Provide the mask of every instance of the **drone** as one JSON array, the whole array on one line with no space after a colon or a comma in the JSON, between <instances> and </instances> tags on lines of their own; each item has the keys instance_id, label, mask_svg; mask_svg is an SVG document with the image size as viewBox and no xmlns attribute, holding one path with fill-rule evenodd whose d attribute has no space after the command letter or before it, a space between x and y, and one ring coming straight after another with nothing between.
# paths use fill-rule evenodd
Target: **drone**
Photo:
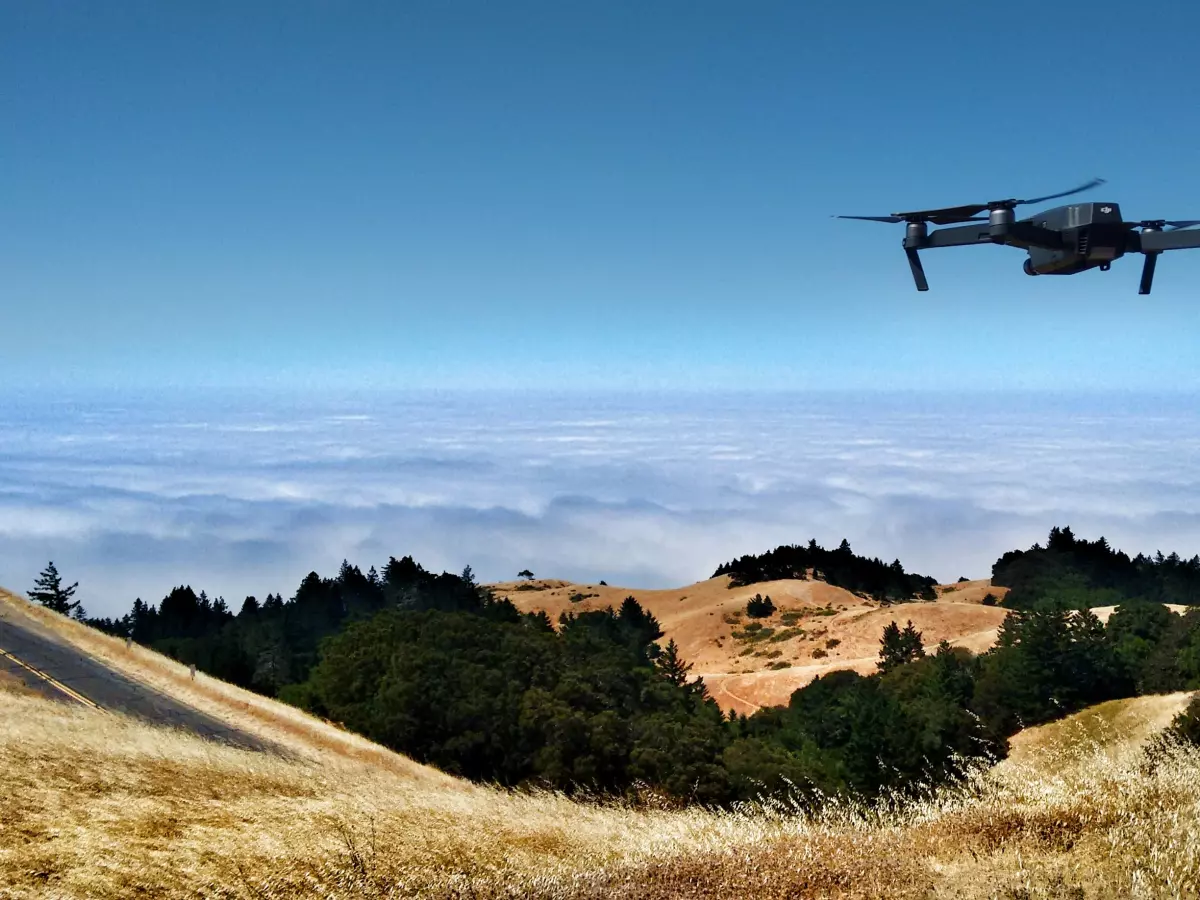
<instances>
[{"instance_id":1,"label":"drone","mask_svg":"<svg viewBox=\"0 0 1200 900\"><path fill-rule=\"evenodd\" d=\"M929 287L918 250L980 244L997 244L1025 249L1028 255L1022 264L1026 275L1069 275L1095 268L1107 272L1114 261L1129 252L1145 254L1138 294L1150 294L1158 256L1168 250L1200 248L1200 231L1182 231L1200 224L1200 220L1162 220L1124 221L1118 204L1112 202L1086 203L1058 206L1017 221L1014 210L1018 206L1038 203L1087 191L1106 182L1097 178L1071 190L1029 199L1009 199L945 208L896 213L886 216L834 216L838 218L905 224L903 244L917 291L927 291ZM987 225L967 225L930 231L928 225L950 225L984 221Z\"/></svg>"}]
</instances>

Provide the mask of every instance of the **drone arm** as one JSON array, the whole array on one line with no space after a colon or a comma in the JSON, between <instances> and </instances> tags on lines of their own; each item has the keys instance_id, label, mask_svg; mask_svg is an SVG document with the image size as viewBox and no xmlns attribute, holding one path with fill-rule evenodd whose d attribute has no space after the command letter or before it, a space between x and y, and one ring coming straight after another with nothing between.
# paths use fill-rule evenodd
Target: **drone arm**
<instances>
[{"instance_id":1,"label":"drone arm","mask_svg":"<svg viewBox=\"0 0 1200 900\"><path fill-rule=\"evenodd\" d=\"M1139 251L1145 253L1153 253L1171 250L1195 248L1200 248L1200 231L1179 231L1142 231L1139 236Z\"/></svg>"},{"instance_id":2,"label":"drone arm","mask_svg":"<svg viewBox=\"0 0 1200 900\"><path fill-rule=\"evenodd\" d=\"M991 243L989 228L986 224L982 227L973 225L941 229L930 232L917 246L921 249L941 247L970 245Z\"/></svg>"}]
</instances>

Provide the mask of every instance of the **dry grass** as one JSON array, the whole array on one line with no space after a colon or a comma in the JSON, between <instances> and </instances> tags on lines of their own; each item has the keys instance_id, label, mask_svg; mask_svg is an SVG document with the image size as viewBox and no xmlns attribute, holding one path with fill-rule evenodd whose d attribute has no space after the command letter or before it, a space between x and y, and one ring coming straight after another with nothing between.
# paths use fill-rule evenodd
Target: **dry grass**
<instances>
[{"instance_id":1,"label":"dry grass","mask_svg":"<svg viewBox=\"0 0 1200 900\"><path fill-rule=\"evenodd\" d=\"M852 669L865 674L876 670L880 636L889 621L913 619L929 647L944 639L978 653L993 645L1006 610L979 605L987 591L1003 597L1007 589L994 587L986 580L947 585L938 601L884 607L842 588L814 580L778 580L733 588L727 575L676 588L655 590L554 581L506 582L491 585L498 595L507 597L522 611L544 610L554 622L561 613L617 607L630 594L659 620L666 640L675 639L684 658L693 665L692 676L703 678L716 702L725 710L751 714L762 706L787 704L792 691L835 669ZM778 630L800 626L771 647L781 658L741 653L745 645L733 635L744 628L743 616L747 601L756 594L770 595L779 611L760 623ZM823 646L829 638L839 641L833 649Z\"/></svg>"},{"instance_id":2,"label":"dry grass","mask_svg":"<svg viewBox=\"0 0 1200 900\"><path fill-rule=\"evenodd\" d=\"M463 783L288 707L202 676L191 682L185 668L157 654L115 640L16 599L0 597L3 615L23 615L109 664L231 723L294 750L290 759L238 750L125 718L29 697L12 678L0 687L0 897L429 898L666 898L956 898L960 900L1081 900L1112 897L1179 898L1200 896L1200 752L1177 747L1149 765L1139 746L1187 702L1187 694L1114 702L1016 738L1011 758L923 801L865 809L834 805L815 818L782 806L749 805L733 812L653 810L573 802L553 794L519 794Z\"/></svg>"},{"instance_id":3,"label":"dry grass","mask_svg":"<svg viewBox=\"0 0 1200 900\"><path fill-rule=\"evenodd\" d=\"M30 603L15 593L0 589L0 617L17 619L104 662L109 667L243 731L253 734L306 759L323 762L337 759L365 761L410 777L439 784L450 790L462 783L432 768L415 763L353 733L294 708L198 672L193 681L188 667L159 653L135 644L127 648L123 640L106 635L60 614Z\"/></svg>"},{"instance_id":4,"label":"dry grass","mask_svg":"<svg viewBox=\"0 0 1200 900\"><path fill-rule=\"evenodd\" d=\"M1028 742L1029 752L920 802L864 809L835 806L813 818L782 806L751 806L732 812L650 810L571 802L554 794L522 794L457 783L453 788L366 760L340 756L286 759L224 747L134 721L0 690L0 897L122 897L325 898L446 897L963 898L1184 898L1200 894L1200 753L1178 748L1149 768L1136 742L1111 730L1082 742L1074 732ZM1182 698L1129 701L1102 716L1117 725L1161 719L1163 707L1183 702Z\"/></svg>"}]
</instances>

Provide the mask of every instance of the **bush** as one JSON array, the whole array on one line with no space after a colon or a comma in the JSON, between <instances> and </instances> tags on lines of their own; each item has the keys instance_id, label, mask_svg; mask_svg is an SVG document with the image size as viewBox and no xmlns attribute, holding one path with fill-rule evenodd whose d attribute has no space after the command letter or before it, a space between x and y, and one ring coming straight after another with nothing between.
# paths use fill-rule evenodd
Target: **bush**
<instances>
[{"instance_id":1,"label":"bush","mask_svg":"<svg viewBox=\"0 0 1200 900\"><path fill-rule=\"evenodd\" d=\"M827 650L820 648L815 648L812 652L812 658L817 659L824 658L828 656Z\"/></svg>"},{"instance_id":2,"label":"bush","mask_svg":"<svg viewBox=\"0 0 1200 900\"><path fill-rule=\"evenodd\" d=\"M777 610L769 596L764 598L761 594L756 593L755 597L748 601L746 608L746 612L750 617L758 618L769 617Z\"/></svg>"},{"instance_id":3,"label":"bush","mask_svg":"<svg viewBox=\"0 0 1200 900\"><path fill-rule=\"evenodd\" d=\"M998 601L995 595L989 592L982 599L981 603L985 606L989 606L993 607L997 605Z\"/></svg>"},{"instance_id":4,"label":"bush","mask_svg":"<svg viewBox=\"0 0 1200 900\"><path fill-rule=\"evenodd\" d=\"M1175 717L1168 731L1171 736L1200 747L1200 694L1193 698L1185 709Z\"/></svg>"}]
</instances>

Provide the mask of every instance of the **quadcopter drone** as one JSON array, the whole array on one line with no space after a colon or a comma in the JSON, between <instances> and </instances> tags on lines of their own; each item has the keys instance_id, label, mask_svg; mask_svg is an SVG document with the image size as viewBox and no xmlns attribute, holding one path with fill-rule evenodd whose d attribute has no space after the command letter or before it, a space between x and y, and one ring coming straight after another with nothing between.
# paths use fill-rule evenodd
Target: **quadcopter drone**
<instances>
[{"instance_id":1,"label":"quadcopter drone","mask_svg":"<svg viewBox=\"0 0 1200 900\"><path fill-rule=\"evenodd\" d=\"M1200 247L1200 231L1179 232L1199 224L1200 220L1163 220L1123 221L1118 204L1110 202L1076 204L1056 207L1017 221L1013 208L1079 193L1105 183L1103 179L1095 179L1070 191L1024 200L1010 199L938 209L896 213L889 216L835 216L841 218L894 223L906 222L903 244L918 292L929 289L918 250L989 243L1022 248L1029 254L1023 265L1026 275L1069 275L1095 268L1108 272L1112 262L1127 253L1141 252L1145 257L1138 294L1150 294L1158 256L1164 251ZM985 221L986 225L970 225L929 231L928 224L945 225Z\"/></svg>"}]
</instances>

